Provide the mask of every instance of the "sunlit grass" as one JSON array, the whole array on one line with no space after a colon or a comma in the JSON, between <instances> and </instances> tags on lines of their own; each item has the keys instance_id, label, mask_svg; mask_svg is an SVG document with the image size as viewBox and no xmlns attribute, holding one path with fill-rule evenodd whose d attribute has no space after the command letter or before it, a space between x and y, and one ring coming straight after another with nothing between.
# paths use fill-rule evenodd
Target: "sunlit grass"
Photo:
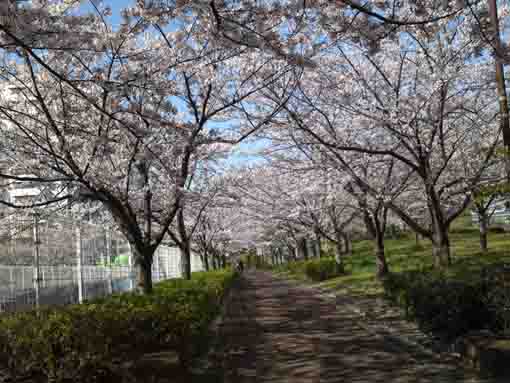
<instances>
[{"instance_id":1,"label":"sunlit grass","mask_svg":"<svg viewBox=\"0 0 510 383\"><path fill-rule=\"evenodd\" d=\"M453 265L444 274L450 278L462 280L468 280L480 272L483 267L491 263L510 262L510 233L490 233L488 238L489 250L487 254L480 253L479 235L476 227L471 226L469 217L462 217L461 221L453 224L450 236L451 250ZM354 295L377 295L382 293L382 285L375 277L376 267L372 243L368 241L358 241L353 244L353 256L344 257L347 275L328 280L318 284L323 287ZM386 254L391 272L396 273L411 270L422 270L426 272L436 273L433 267L431 240L421 239L417 245L414 235L408 235L398 239L386 239L385 244Z\"/></svg>"}]
</instances>

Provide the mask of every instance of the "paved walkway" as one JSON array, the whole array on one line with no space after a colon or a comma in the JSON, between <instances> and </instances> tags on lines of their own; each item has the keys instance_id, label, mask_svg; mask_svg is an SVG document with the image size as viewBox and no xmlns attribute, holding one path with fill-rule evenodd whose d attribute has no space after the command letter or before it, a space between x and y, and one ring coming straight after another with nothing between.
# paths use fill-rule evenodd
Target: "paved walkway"
<instances>
[{"instance_id":1,"label":"paved walkway","mask_svg":"<svg viewBox=\"0 0 510 383\"><path fill-rule=\"evenodd\" d=\"M475 374L458 366L455 362L432 356L419 348L379 335L368 328L359 314L338 304L336 300L322 298L318 292L276 278L265 272L249 271L245 275L233 297L220 330L221 348L216 354L216 363L222 373L224 383L264 382L320 383L345 382L350 383L427 382L489 382L477 378Z\"/></svg>"}]
</instances>

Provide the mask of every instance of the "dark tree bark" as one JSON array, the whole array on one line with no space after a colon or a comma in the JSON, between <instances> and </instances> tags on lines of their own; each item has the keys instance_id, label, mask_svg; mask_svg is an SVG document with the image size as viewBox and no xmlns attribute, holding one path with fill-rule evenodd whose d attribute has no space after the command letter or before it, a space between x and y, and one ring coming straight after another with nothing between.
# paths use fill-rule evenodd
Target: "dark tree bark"
<instances>
[{"instance_id":1,"label":"dark tree bark","mask_svg":"<svg viewBox=\"0 0 510 383\"><path fill-rule=\"evenodd\" d=\"M415 246L418 247L420 246L420 234L416 232L415 235Z\"/></svg>"},{"instance_id":2,"label":"dark tree bark","mask_svg":"<svg viewBox=\"0 0 510 383\"><path fill-rule=\"evenodd\" d=\"M182 208L180 208L177 217L177 227L180 237L178 241L174 235L174 239L177 243L180 249L181 255L182 268L183 278L187 280L191 280L191 247L190 238L187 233L184 218L184 213Z\"/></svg>"},{"instance_id":3,"label":"dark tree bark","mask_svg":"<svg viewBox=\"0 0 510 383\"><path fill-rule=\"evenodd\" d=\"M368 208L364 207L364 219L367 226L367 232L373 233L374 236L372 240L374 245L374 252L376 263L376 277L380 279L386 276L389 272L389 268L385 254L384 235L385 231L387 214L388 209L380 202L373 211L369 211Z\"/></svg>"},{"instance_id":4,"label":"dark tree bark","mask_svg":"<svg viewBox=\"0 0 510 383\"><path fill-rule=\"evenodd\" d=\"M451 265L451 259L449 239L447 231L443 232L438 232L434 233L432 242L433 250L434 263L436 267L441 269L447 267Z\"/></svg>"},{"instance_id":5,"label":"dark tree bark","mask_svg":"<svg viewBox=\"0 0 510 383\"><path fill-rule=\"evenodd\" d=\"M136 269L136 290L140 293L147 294L151 294L153 290L152 277L152 263L153 251L149 249L145 249L139 250L133 249L135 263Z\"/></svg>"},{"instance_id":6,"label":"dark tree bark","mask_svg":"<svg viewBox=\"0 0 510 383\"><path fill-rule=\"evenodd\" d=\"M182 274L184 279L190 280L191 278L191 252L189 246L184 245L180 247L181 258Z\"/></svg>"},{"instance_id":7,"label":"dark tree bark","mask_svg":"<svg viewBox=\"0 0 510 383\"><path fill-rule=\"evenodd\" d=\"M488 241L487 237L488 229L488 219L486 215L484 214L483 216L479 216L480 221L479 225L480 231L480 248L483 254L488 252Z\"/></svg>"},{"instance_id":8,"label":"dark tree bark","mask_svg":"<svg viewBox=\"0 0 510 383\"><path fill-rule=\"evenodd\" d=\"M310 240L309 242L311 245L311 250L313 259L314 258L318 258L319 256L317 252L317 248L316 244L314 240Z\"/></svg>"},{"instance_id":9,"label":"dark tree bark","mask_svg":"<svg viewBox=\"0 0 510 383\"><path fill-rule=\"evenodd\" d=\"M306 260L308 260L309 256L308 252L307 239L305 238L304 237L301 241L301 246L303 257Z\"/></svg>"},{"instance_id":10,"label":"dark tree bark","mask_svg":"<svg viewBox=\"0 0 510 383\"><path fill-rule=\"evenodd\" d=\"M377 234L375 241L374 239L375 245L376 268L376 277L381 278L388 274L389 270L385 255L385 248L383 236Z\"/></svg>"},{"instance_id":11,"label":"dark tree bark","mask_svg":"<svg viewBox=\"0 0 510 383\"><path fill-rule=\"evenodd\" d=\"M434 264L436 267L441 269L449 267L451 264L451 260L449 236L449 223L445 221L445 215L442 211L438 198L430 198L429 203L429 211L431 212L432 224L432 247L434 260ZM433 197L436 195L434 191L429 194Z\"/></svg>"},{"instance_id":12,"label":"dark tree bark","mask_svg":"<svg viewBox=\"0 0 510 383\"><path fill-rule=\"evenodd\" d=\"M335 232L336 240L335 244L336 246L336 253L335 257L337 270L338 273L344 273L345 269L343 260L342 235L343 234L338 231Z\"/></svg>"},{"instance_id":13,"label":"dark tree bark","mask_svg":"<svg viewBox=\"0 0 510 383\"><path fill-rule=\"evenodd\" d=\"M295 249L292 245L288 244L287 243L288 254L287 259L286 261L288 262L294 259L295 259Z\"/></svg>"},{"instance_id":14,"label":"dark tree bark","mask_svg":"<svg viewBox=\"0 0 510 383\"><path fill-rule=\"evenodd\" d=\"M367 235L369 239L374 240L376 236L375 230L373 226L372 218L368 209L364 208L363 209L363 218L367 232ZM362 204L366 206L366 203Z\"/></svg>"},{"instance_id":15,"label":"dark tree bark","mask_svg":"<svg viewBox=\"0 0 510 383\"><path fill-rule=\"evenodd\" d=\"M202 255L202 262L204 266L206 272L210 270L209 261L209 255L207 250L204 250L203 254Z\"/></svg>"},{"instance_id":16,"label":"dark tree bark","mask_svg":"<svg viewBox=\"0 0 510 383\"><path fill-rule=\"evenodd\" d=\"M493 208L492 204L496 198L496 193L487 198L483 198L475 200L474 205L479 221L480 248L481 252L485 254L488 252L488 230L490 223L490 221L495 211L495 208Z\"/></svg>"},{"instance_id":17,"label":"dark tree bark","mask_svg":"<svg viewBox=\"0 0 510 383\"><path fill-rule=\"evenodd\" d=\"M374 215L373 216L373 230L375 234L375 240L374 238L375 245L376 267L376 276L381 279L389 273L389 268L386 260L385 253L384 236L385 232L386 222L387 209L379 206ZM380 209L382 210L381 213L382 217L380 219L378 214Z\"/></svg>"},{"instance_id":18,"label":"dark tree bark","mask_svg":"<svg viewBox=\"0 0 510 383\"><path fill-rule=\"evenodd\" d=\"M214 270L220 269L219 268L219 261L217 255L215 251L213 251L211 255L212 255L212 266Z\"/></svg>"},{"instance_id":19,"label":"dark tree bark","mask_svg":"<svg viewBox=\"0 0 510 383\"><path fill-rule=\"evenodd\" d=\"M323 254L322 255L321 238L320 230L316 229L315 232L315 236L316 242L315 244L317 255L320 259L321 258Z\"/></svg>"},{"instance_id":20,"label":"dark tree bark","mask_svg":"<svg viewBox=\"0 0 510 383\"><path fill-rule=\"evenodd\" d=\"M351 256L353 251L352 248L352 241L351 237L349 233L345 233L343 236L345 249L345 254L349 256Z\"/></svg>"}]
</instances>

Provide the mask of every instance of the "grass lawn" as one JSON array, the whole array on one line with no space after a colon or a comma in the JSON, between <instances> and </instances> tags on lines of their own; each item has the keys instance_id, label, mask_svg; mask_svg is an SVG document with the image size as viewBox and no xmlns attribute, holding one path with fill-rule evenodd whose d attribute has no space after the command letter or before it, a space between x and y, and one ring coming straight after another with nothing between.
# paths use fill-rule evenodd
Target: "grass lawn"
<instances>
[{"instance_id":1,"label":"grass lawn","mask_svg":"<svg viewBox=\"0 0 510 383\"><path fill-rule=\"evenodd\" d=\"M510 262L510 233L489 233L488 240L489 250L487 254L481 254L479 246L479 235L477 227L471 226L467 217L462 217L452 227L450 235L451 250L453 265L445 272L450 278L468 280L474 273L478 273L484 265L500 262ZM320 283L321 286L330 288L354 295L376 295L382 293L382 284L374 277L375 271L375 261L371 241L358 241L353 244L353 256L344 257L347 275L328 280ZM432 270L432 247L429 239L422 239L419 246L416 245L414 235L408 235L398 239L386 239L385 246L387 259L391 272L397 272L420 269L431 272L437 272Z\"/></svg>"}]
</instances>

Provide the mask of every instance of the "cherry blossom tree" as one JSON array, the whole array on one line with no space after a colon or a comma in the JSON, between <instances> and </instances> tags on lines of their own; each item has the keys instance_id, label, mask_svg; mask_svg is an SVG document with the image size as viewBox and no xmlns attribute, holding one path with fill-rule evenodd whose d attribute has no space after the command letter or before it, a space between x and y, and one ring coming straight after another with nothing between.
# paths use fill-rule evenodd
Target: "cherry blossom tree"
<instances>
[{"instance_id":1,"label":"cherry blossom tree","mask_svg":"<svg viewBox=\"0 0 510 383\"><path fill-rule=\"evenodd\" d=\"M122 12L122 24L116 29L107 21L111 10L101 2L91 1L93 14L84 14L78 0L37 1L23 4L14 0L0 4L0 76L3 82L0 104L2 151L10 168L0 173L3 180L52 184L52 192L42 199L23 206L1 201L12 208L41 207L71 199L102 204L130 242L139 270L139 289L149 293L152 285L150 270L154 251L169 231L181 248L189 277L189 257L193 238L201 238L204 250L227 251L232 243L242 240L223 229L212 235L210 228L217 223L215 200L201 185L217 156L254 134L271 140L286 158L274 157L270 166L250 170L252 178L236 184L236 192L243 196L241 210L260 227L243 232L249 242L268 241L268 233L274 233L278 247L307 249L306 240L326 238L336 243L339 260L342 242L360 216L373 237L379 276L387 272L383 241L388 212L392 211L411 228L432 241L437 265L450 263L448 228L472 201L472 196L490 165L502 132L507 146L508 116L504 86L504 65L507 55L498 30L508 16L508 7L491 0L471 2L420 0L317 1L172 1L140 0ZM336 189L321 190L321 183L332 181ZM489 14L491 30L483 19ZM23 174L14 169L22 162Z\"/></svg>"},{"instance_id":2,"label":"cherry blossom tree","mask_svg":"<svg viewBox=\"0 0 510 383\"><path fill-rule=\"evenodd\" d=\"M383 202L384 209L389 208L418 233L432 240L437 265L445 265L450 263L448 229L451 222L461 214L471 201L471 192L486 171L500 137L494 125L498 113L495 107L494 89L490 59L472 60L479 42L468 33L470 26L457 19L457 24L436 24L434 33L420 32L410 29L398 39L384 41L377 50L371 50L361 45L338 44L322 53L319 71L306 70L300 82L299 92L295 92L285 108L286 116L274 120L273 126L277 136L285 124L292 130L286 134L291 140L299 140L310 147L322 147L337 163L338 168L349 171L354 180L374 199ZM383 161L391 159L398 167L403 180L412 180L420 185L420 192L414 196L423 199L432 227L425 227L413 217L402 203L411 192L398 191L396 200L391 192L378 190L373 183L381 180L381 174L365 179L351 164L351 156L347 153L358 153ZM267 93L267 97L276 101L274 94Z\"/></svg>"},{"instance_id":3,"label":"cherry blossom tree","mask_svg":"<svg viewBox=\"0 0 510 383\"><path fill-rule=\"evenodd\" d=\"M220 149L220 144L235 144L255 131L265 122L264 114L271 117L280 107L269 110L255 110L251 103L252 96L279 77L264 57L242 52L236 48L216 46L198 31L188 30L149 32L150 25L144 18L131 17L127 11L119 30L114 30L102 16L105 11L97 7L96 15L74 15L72 6L80 2L67 2L48 4L42 2L26 9L17 9L6 23L0 25L3 42L1 76L5 86L0 105L7 156L12 163L23 162L30 176L24 177L7 172L2 177L24 182L63 183L66 194L41 203L15 207L41 206L70 198L101 203L110 213L130 243L139 272L138 285L140 290L151 292L151 267L153 255L175 218L183 228L184 206L190 180L198 166L208 161ZM258 116L256 123L236 124L240 117ZM19 27L33 21L35 25L27 30ZM279 69L291 73L295 68L287 65ZM219 122L224 127L220 130L212 128ZM64 27L69 27L68 36L64 37ZM53 33L45 33L50 28L58 29Z\"/></svg>"},{"instance_id":4,"label":"cherry blossom tree","mask_svg":"<svg viewBox=\"0 0 510 383\"><path fill-rule=\"evenodd\" d=\"M195 170L188 183L186 196L178 211L176 222L168 228L168 233L174 242L179 246L182 255L183 273L188 280L191 276L191 252L194 248L201 257L205 268L209 270L209 256L213 256L213 266L219 265L218 260L221 253L220 249L226 250L227 244L232 238L227 230L237 221L230 207L236 203L235 196L230 195L226 182L226 178L219 175L212 176L209 172L213 169L203 168ZM220 263L225 264L223 257ZM213 167L207 162L206 166Z\"/></svg>"},{"instance_id":5,"label":"cherry blossom tree","mask_svg":"<svg viewBox=\"0 0 510 383\"><path fill-rule=\"evenodd\" d=\"M331 185L337 181L331 179L331 174L326 174L322 168L306 157L293 157L287 147L285 154L265 154L266 161L251 168L240 171L239 181L236 185L241 199L241 210L245 216L254 221L264 229L260 240L264 243L270 243L274 260L287 259L295 259L294 253L306 259L312 254L317 257L322 256L318 246L323 238L336 244L337 253L336 257L339 271L343 271L343 255L349 250L351 228L358 216L359 210L350 196L340 188ZM315 245L310 254L307 243L310 238ZM268 151L280 153L274 144Z\"/></svg>"}]
</instances>

